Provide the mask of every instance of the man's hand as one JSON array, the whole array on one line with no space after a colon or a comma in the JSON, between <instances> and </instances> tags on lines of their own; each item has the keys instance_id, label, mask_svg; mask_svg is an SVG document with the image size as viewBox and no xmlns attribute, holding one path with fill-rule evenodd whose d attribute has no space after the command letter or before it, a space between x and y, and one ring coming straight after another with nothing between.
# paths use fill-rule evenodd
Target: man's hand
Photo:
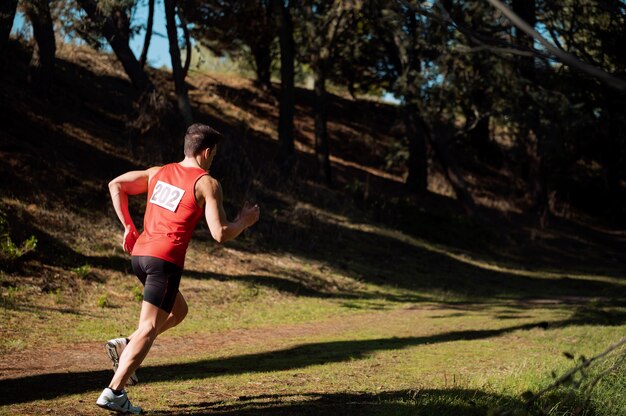
<instances>
[{"instance_id":1,"label":"man's hand","mask_svg":"<svg viewBox=\"0 0 626 416\"><path fill-rule=\"evenodd\" d=\"M124 252L131 254L137 239L138 239L139 235L134 225L127 225L125 228L124 236L122 244Z\"/></svg>"},{"instance_id":2,"label":"man's hand","mask_svg":"<svg viewBox=\"0 0 626 416\"><path fill-rule=\"evenodd\" d=\"M197 185L201 191L205 202L205 214L207 223L212 236L218 243L223 243L232 240L238 236L242 231L251 226L259 220L260 209L257 205L253 205L249 202L245 203L233 222L229 221L223 206L223 195L221 187L218 181L207 175L198 180Z\"/></svg>"},{"instance_id":3,"label":"man's hand","mask_svg":"<svg viewBox=\"0 0 626 416\"><path fill-rule=\"evenodd\" d=\"M249 201L246 201L238 216L238 219L242 220L247 228L251 226L256 223L259 219L260 215L260 207L256 204L252 205Z\"/></svg>"}]
</instances>

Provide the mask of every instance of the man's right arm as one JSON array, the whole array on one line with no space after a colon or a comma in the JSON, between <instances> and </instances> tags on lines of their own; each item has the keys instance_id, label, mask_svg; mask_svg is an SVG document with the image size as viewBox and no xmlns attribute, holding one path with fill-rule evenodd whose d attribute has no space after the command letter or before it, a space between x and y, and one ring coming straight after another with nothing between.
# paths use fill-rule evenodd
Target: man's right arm
<instances>
[{"instance_id":1,"label":"man's right arm","mask_svg":"<svg viewBox=\"0 0 626 416\"><path fill-rule=\"evenodd\" d=\"M223 195L221 186L218 181L206 175L199 181L205 201L205 215L208 226L212 236L217 242L222 243L234 239L244 230L258 221L260 214L260 208L256 205L252 206L247 201L237 217L232 223L228 221L223 205Z\"/></svg>"},{"instance_id":2,"label":"man's right arm","mask_svg":"<svg viewBox=\"0 0 626 416\"><path fill-rule=\"evenodd\" d=\"M135 195L147 192L148 188L148 183L150 176L160 168L156 167L141 171L131 171L121 175L112 180L108 185L114 209L125 230L122 246L125 251L130 253L138 236L137 232L128 208L128 195Z\"/></svg>"}]
</instances>

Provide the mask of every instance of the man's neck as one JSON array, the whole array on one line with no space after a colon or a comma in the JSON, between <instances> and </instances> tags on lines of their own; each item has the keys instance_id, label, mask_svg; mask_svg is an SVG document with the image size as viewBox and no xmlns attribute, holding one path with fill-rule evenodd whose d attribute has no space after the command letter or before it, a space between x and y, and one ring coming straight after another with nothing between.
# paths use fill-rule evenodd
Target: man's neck
<instances>
[{"instance_id":1,"label":"man's neck","mask_svg":"<svg viewBox=\"0 0 626 416\"><path fill-rule=\"evenodd\" d=\"M196 158L194 157L190 157L186 156L181 162L179 162L180 165L186 167L195 167L202 168L200 164Z\"/></svg>"}]
</instances>

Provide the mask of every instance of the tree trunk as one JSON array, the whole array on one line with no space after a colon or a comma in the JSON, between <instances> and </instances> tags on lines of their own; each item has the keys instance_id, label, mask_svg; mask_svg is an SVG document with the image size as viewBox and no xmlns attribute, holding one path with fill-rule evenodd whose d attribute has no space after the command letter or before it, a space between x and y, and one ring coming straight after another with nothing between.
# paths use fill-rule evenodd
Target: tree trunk
<instances>
[{"instance_id":1,"label":"tree trunk","mask_svg":"<svg viewBox=\"0 0 626 416\"><path fill-rule=\"evenodd\" d=\"M534 27L536 23L536 13L535 0L513 0L513 11L521 18L532 27ZM528 79L534 79L535 72L534 65L534 56L518 56L522 70L522 75ZM515 40L517 44L525 48L534 49L534 39L526 34L518 28L515 29Z\"/></svg>"},{"instance_id":2,"label":"tree trunk","mask_svg":"<svg viewBox=\"0 0 626 416\"><path fill-rule=\"evenodd\" d=\"M119 61L121 62L134 87L141 92L148 92L156 90L154 85L143 70L131 49L128 42L128 38L114 21L111 16L104 16L101 11L97 6L97 2L93 0L76 0L87 14L90 19L102 29L102 33L109 43Z\"/></svg>"},{"instance_id":3,"label":"tree trunk","mask_svg":"<svg viewBox=\"0 0 626 416\"><path fill-rule=\"evenodd\" d=\"M453 130L451 126L439 122L434 125L430 132L432 142L439 160L442 164L446 177L453 188L459 201L465 210L467 214L472 216L476 214L476 205L468 186L462 175L454 157L449 149L449 144L452 138Z\"/></svg>"},{"instance_id":4,"label":"tree trunk","mask_svg":"<svg viewBox=\"0 0 626 416\"><path fill-rule=\"evenodd\" d=\"M265 45L258 45L253 48L252 52L255 62L255 67L257 80L256 81L258 85L265 89L269 90L271 86L271 50L269 44Z\"/></svg>"},{"instance_id":5,"label":"tree trunk","mask_svg":"<svg viewBox=\"0 0 626 416\"><path fill-rule=\"evenodd\" d=\"M601 150L602 164L604 168L604 173L606 192L608 199L607 209L609 216L613 219L617 219L616 214L620 213L620 208L623 207L621 179L622 142L626 130L620 118L619 111L615 113L611 111L607 119L608 130L606 138L606 142L600 144ZM613 104L613 108L619 108L619 98L615 99L610 99L606 102ZM611 90L609 97L614 96Z\"/></svg>"},{"instance_id":6,"label":"tree trunk","mask_svg":"<svg viewBox=\"0 0 626 416\"><path fill-rule=\"evenodd\" d=\"M279 138L278 153L279 167L284 171L289 171L295 162L294 131L295 93L294 77L295 45L293 35L293 24L291 14L288 6L285 6L283 0L274 0L274 10L278 11L276 14L277 24L279 31L280 54L281 64L280 68L281 74L280 99L278 134Z\"/></svg>"},{"instance_id":7,"label":"tree trunk","mask_svg":"<svg viewBox=\"0 0 626 416\"><path fill-rule=\"evenodd\" d=\"M183 68L183 76L182 74L183 81L187 77L190 66L191 61L192 49L190 34L187 22L181 9L178 7L178 15L181 22L181 25L183 29L185 42L185 54L186 52L185 62Z\"/></svg>"},{"instance_id":8,"label":"tree trunk","mask_svg":"<svg viewBox=\"0 0 626 416\"><path fill-rule=\"evenodd\" d=\"M527 126L522 126L520 133L525 144L525 148L528 160L529 184L529 188L528 195L531 202L531 209L536 216L542 229L545 225L549 211L548 198L549 189L548 191L547 173L545 163L545 147L543 142L545 138L539 127L539 116L536 111L531 110L528 117Z\"/></svg>"},{"instance_id":9,"label":"tree trunk","mask_svg":"<svg viewBox=\"0 0 626 416\"><path fill-rule=\"evenodd\" d=\"M315 150L317 162L318 173L319 177L326 185L330 186L332 182L331 177L331 172L329 154L329 144L327 128L327 95L325 86L326 76L324 68L324 62L313 66L314 75L315 109Z\"/></svg>"},{"instance_id":10,"label":"tree trunk","mask_svg":"<svg viewBox=\"0 0 626 416\"><path fill-rule=\"evenodd\" d=\"M405 129L405 133L409 143L408 175L406 181L406 186L410 193L422 194L426 193L427 189L428 168L427 163L427 150L425 132L423 121L420 118L417 106L412 103L408 103L403 106L403 112Z\"/></svg>"},{"instance_id":11,"label":"tree trunk","mask_svg":"<svg viewBox=\"0 0 626 416\"><path fill-rule=\"evenodd\" d=\"M43 95L47 95L50 89L54 70L55 56L56 50L54 29L49 6L49 0L33 0L25 4L25 11L33 27L33 33L36 42L34 46L29 71L29 81L33 86L37 92Z\"/></svg>"},{"instance_id":12,"label":"tree trunk","mask_svg":"<svg viewBox=\"0 0 626 416\"><path fill-rule=\"evenodd\" d=\"M544 149L544 138L540 129L540 116L537 104L526 91L521 101L521 107L528 116L522 121L526 124L521 127L520 135L525 144L529 166L529 197L531 201L532 210L536 215L541 227L545 226L549 210L548 201L548 187L547 182ZM536 25L536 9L535 0L513 0L513 11L522 19L532 27ZM520 75L532 84L536 81L536 70L533 56L519 56ZM533 48L534 39L516 28L515 42L522 47Z\"/></svg>"},{"instance_id":13,"label":"tree trunk","mask_svg":"<svg viewBox=\"0 0 626 416\"><path fill-rule=\"evenodd\" d=\"M490 129L490 116L483 116L468 133L469 142L484 161L495 167L501 167L503 162L501 149L495 141L491 140Z\"/></svg>"},{"instance_id":14,"label":"tree trunk","mask_svg":"<svg viewBox=\"0 0 626 416\"><path fill-rule=\"evenodd\" d=\"M16 12L18 0L3 0L0 4L0 53L4 48L8 41L13 24Z\"/></svg>"},{"instance_id":15,"label":"tree trunk","mask_svg":"<svg viewBox=\"0 0 626 416\"><path fill-rule=\"evenodd\" d=\"M150 45L152 33L154 17L155 0L149 0L149 11L147 23L146 32L144 39L144 42L141 54L139 60L140 68L144 68L147 58L148 50Z\"/></svg>"},{"instance_id":16,"label":"tree trunk","mask_svg":"<svg viewBox=\"0 0 626 416\"><path fill-rule=\"evenodd\" d=\"M548 203L548 193L544 157L544 151L542 141L542 137L537 132L539 123L535 124L534 119L529 122L530 126L522 130L524 134L523 138L525 139L527 156L529 160L529 165L530 199L532 203L532 208L542 229L545 225L549 208ZM535 114L530 115L532 118Z\"/></svg>"},{"instance_id":17,"label":"tree trunk","mask_svg":"<svg viewBox=\"0 0 626 416\"><path fill-rule=\"evenodd\" d=\"M176 0L164 0L166 19L166 23L172 67L178 106L180 113L187 127L193 123L193 117L188 96L187 88L185 83L183 70L180 57L180 50L178 44L178 40L176 24Z\"/></svg>"},{"instance_id":18,"label":"tree trunk","mask_svg":"<svg viewBox=\"0 0 626 416\"><path fill-rule=\"evenodd\" d=\"M479 154L485 155L490 153L491 144L489 126L490 121L490 117L487 116L480 119L469 133L469 137L470 141Z\"/></svg>"}]
</instances>

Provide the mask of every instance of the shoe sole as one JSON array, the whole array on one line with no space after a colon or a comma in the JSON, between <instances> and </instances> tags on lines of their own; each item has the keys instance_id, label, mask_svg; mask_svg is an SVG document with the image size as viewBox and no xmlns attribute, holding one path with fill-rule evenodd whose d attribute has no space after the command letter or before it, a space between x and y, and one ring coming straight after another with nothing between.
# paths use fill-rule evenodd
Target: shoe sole
<instances>
[{"instance_id":1,"label":"shoe sole","mask_svg":"<svg viewBox=\"0 0 626 416\"><path fill-rule=\"evenodd\" d=\"M140 414L143 412L135 413L133 412L122 408L118 406L114 407L113 407L108 404L109 403L105 404L96 403L100 408L113 412L127 414Z\"/></svg>"},{"instance_id":2,"label":"shoe sole","mask_svg":"<svg viewBox=\"0 0 626 416\"><path fill-rule=\"evenodd\" d=\"M119 364L119 357L115 346L109 343L106 343L105 346L106 351L108 356L113 363L113 371L116 372L118 368Z\"/></svg>"},{"instance_id":3,"label":"shoe sole","mask_svg":"<svg viewBox=\"0 0 626 416\"><path fill-rule=\"evenodd\" d=\"M119 357L115 345L111 344L107 342L105 345L105 349L109 357L113 363L113 368L114 374L117 370L119 365ZM135 372L133 372L128 380L127 385L132 386L138 384L139 380ZM113 409L108 409L111 410Z\"/></svg>"}]
</instances>

